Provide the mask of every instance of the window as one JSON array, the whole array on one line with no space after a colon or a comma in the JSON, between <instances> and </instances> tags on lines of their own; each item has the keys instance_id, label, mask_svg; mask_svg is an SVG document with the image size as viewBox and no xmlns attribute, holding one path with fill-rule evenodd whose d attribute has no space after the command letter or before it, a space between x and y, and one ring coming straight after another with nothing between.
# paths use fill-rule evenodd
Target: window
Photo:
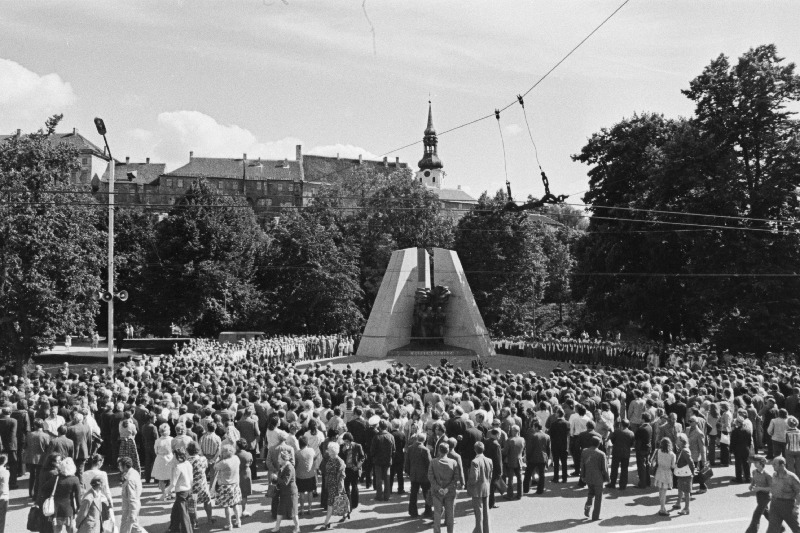
<instances>
[{"instance_id":1,"label":"window","mask_svg":"<svg viewBox=\"0 0 800 533\"><path fill-rule=\"evenodd\" d=\"M217 182L217 185L218 189L223 189L224 183L224 182L220 180L220 181Z\"/></svg>"},{"instance_id":2,"label":"window","mask_svg":"<svg viewBox=\"0 0 800 533\"><path fill-rule=\"evenodd\" d=\"M167 187L172 187L173 185L173 180L171 179L167 179L166 182Z\"/></svg>"},{"instance_id":3,"label":"window","mask_svg":"<svg viewBox=\"0 0 800 533\"><path fill-rule=\"evenodd\" d=\"M432 181L434 183L436 182L436 178L437 177L433 176Z\"/></svg>"},{"instance_id":4,"label":"window","mask_svg":"<svg viewBox=\"0 0 800 533\"><path fill-rule=\"evenodd\" d=\"M183 179L178 179L177 181L177 185L180 189L181 188L184 186Z\"/></svg>"},{"instance_id":5,"label":"window","mask_svg":"<svg viewBox=\"0 0 800 533\"><path fill-rule=\"evenodd\" d=\"M263 190L263 182L257 182L257 190Z\"/></svg>"},{"instance_id":6,"label":"window","mask_svg":"<svg viewBox=\"0 0 800 533\"><path fill-rule=\"evenodd\" d=\"M265 205L267 206L271 206L272 204L272 199L266 198L268 199L264 199Z\"/></svg>"},{"instance_id":7,"label":"window","mask_svg":"<svg viewBox=\"0 0 800 533\"><path fill-rule=\"evenodd\" d=\"M88 157L83 157L81 161L81 165L84 167L88 167L90 164L90 158Z\"/></svg>"}]
</instances>

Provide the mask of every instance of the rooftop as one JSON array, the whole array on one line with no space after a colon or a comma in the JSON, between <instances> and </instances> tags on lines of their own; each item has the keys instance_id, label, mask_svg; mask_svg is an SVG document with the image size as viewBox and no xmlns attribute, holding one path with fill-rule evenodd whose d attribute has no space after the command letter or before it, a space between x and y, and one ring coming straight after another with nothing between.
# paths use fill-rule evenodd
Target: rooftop
<instances>
[{"instance_id":1,"label":"rooftop","mask_svg":"<svg viewBox=\"0 0 800 533\"><path fill-rule=\"evenodd\" d=\"M70 133L55 133L50 136L51 141L54 145L63 142L71 145L75 147L80 151L84 153L90 152L97 156L108 160L108 157L103 150L79 133L76 128ZM0 135L0 141L4 141L15 136L20 134L19 130L16 134L6 135Z\"/></svg>"},{"instance_id":2,"label":"rooftop","mask_svg":"<svg viewBox=\"0 0 800 533\"><path fill-rule=\"evenodd\" d=\"M146 185L154 184L164 172L165 168L165 163L117 163L115 167L115 182L119 183L122 182ZM108 170L106 170L102 176L101 181L108 182Z\"/></svg>"},{"instance_id":3,"label":"rooftop","mask_svg":"<svg viewBox=\"0 0 800 533\"><path fill-rule=\"evenodd\" d=\"M166 174L171 177L207 177L241 179L243 175L243 161L245 161L245 172L247 180L279 180L298 181L301 177L300 166L297 161L289 160L271 160L232 158L234 159L222 158L191 157L189 163Z\"/></svg>"}]
</instances>

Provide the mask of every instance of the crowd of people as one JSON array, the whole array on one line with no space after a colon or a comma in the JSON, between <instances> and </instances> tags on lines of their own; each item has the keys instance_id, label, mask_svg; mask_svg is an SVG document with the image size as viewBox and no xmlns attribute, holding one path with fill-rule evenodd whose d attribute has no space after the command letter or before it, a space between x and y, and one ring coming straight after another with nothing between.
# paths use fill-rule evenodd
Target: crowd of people
<instances>
[{"instance_id":1,"label":"crowd of people","mask_svg":"<svg viewBox=\"0 0 800 533\"><path fill-rule=\"evenodd\" d=\"M280 335L242 340L236 343L221 342L211 339L192 338L189 343L182 346L175 345L173 349L179 357L188 357L193 359L218 358L237 361L243 358L258 359L269 365L282 364L354 355L356 348L356 342L352 337L343 335Z\"/></svg>"},{"instance_id":2,"label":"crowd of people","mask_svg":"<svg viewBox=\"0 0 800 533\"><path fill-rule=\"evenodd\" d=\"M465 488L472 502L477 531L490 531L490 509L497 506L498 498L519 499L532 490L541 495L551 483L573 482L588 489L585 517L600 519L604 490L624 490L633 483L628 468L634 460L636 487L659 489L661 514L690 514L691 494L705 493L712 466L735 464L735 482L750 483L759 500L750 533L768 509L769 533L777 533L783 523L798 532L796 499L800 498L800 375L796 367L715 363L679 367L565 366L546 376L491 369L491 360L467 370L444 364L418 368L401 364L370 371L315 362L299 368L292 363L302 358L276 340L249 341L231 345L196 339L172 355L124 363L112 374L102 369L71 370L68 364L52 374L37 368L26 376L4 375L0 410L0 501L5 477L11 490L26 471L31 475L28 490L42 531L98 532L103 520L119 515L121 532L139 531L142 484L159 483L159 501L172 500L169 531L192 532L200 520L200 506L209 524L222 517L223 530L238 527L250 517L247 510L255 479L265 475L275 532L288 520L294 527L318 505L325 509L324 530L333 527L334 517L345 522L360 504L362 487L375 488L375 501L389 501L395 493L408 493L408 515L433 518L433 531L453 530L456 499ZM109 490L108 469L122 472L122 498L116 503ZM677 489L678 503L669 510L666 498ZM763 470L770 459L775 473Z\"/></svg>"}]
</instances>

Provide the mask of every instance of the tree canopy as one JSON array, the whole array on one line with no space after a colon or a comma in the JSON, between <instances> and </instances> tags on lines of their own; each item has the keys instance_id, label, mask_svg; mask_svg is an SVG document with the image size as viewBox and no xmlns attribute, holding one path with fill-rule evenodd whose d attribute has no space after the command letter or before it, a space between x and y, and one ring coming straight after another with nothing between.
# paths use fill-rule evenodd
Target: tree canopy
<instances>
[{"instance_id":1,"label":"tree canopy","mask_svg":"<svg viewBox=\"0 0 800 533\"><path fill-rule=\"evenodd\" d=\"M47 121L46 128L28 135L13 136L0 144L0 190L4 200L0 206L0 355L7 362L13 362L19 370L28 358L55 344L57 336L93 331L98 304L94 296L101 287L100 271L104 258L103 236L95 229L99 212L96 207L79 203L86 193L70 181L80 168L76 149L64 143L56 143L52 133L62 117L56 116Z\"/></svg>"}]
</instances>

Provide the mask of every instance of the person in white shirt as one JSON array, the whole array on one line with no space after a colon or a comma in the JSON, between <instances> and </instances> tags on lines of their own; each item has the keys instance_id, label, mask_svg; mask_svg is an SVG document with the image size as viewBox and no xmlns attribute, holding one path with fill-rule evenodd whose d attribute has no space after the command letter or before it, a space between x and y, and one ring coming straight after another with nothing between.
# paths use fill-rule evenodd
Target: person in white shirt
<instances>
[{"instance_id":1,"label":"person in white shirt","mask_svg":"<svg viewBox=\"0 0 800 533\"><path fill-rule=\"evenodd\" d=\"M181 531L192 532L193 530L188 508L188 500L191 496L191 492L193 479L193 469L191 464L187 460L186 452L182 447L174 452L175 464L173 467L170 487L168 491L174 493L175 497L170 519L169 531Z\"/></svg>"}]
</instances>

